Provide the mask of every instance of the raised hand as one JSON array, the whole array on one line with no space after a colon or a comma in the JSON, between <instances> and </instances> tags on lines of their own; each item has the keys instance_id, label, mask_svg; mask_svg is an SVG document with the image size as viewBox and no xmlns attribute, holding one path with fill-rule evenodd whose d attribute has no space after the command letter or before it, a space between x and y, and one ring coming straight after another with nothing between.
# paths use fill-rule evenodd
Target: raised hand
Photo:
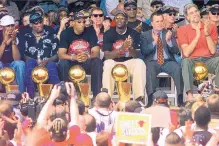
<instances>
[{"instance_id":1,"label":"raised hand","mask_svg":"<svg viewBox=\"0 0 219 146\"><path fill-rule=\"evenodd\" d=\"M170 41L172 36L172 33L169 29L166 34L166 42Z\"/></svg>"},{"instance_id":2,"label":"raised hand","mask_svg":"<svg viewBox=\"0 0 219 146\"><path fill-rule=\"evenodd\" d=\"M152 37L156 45L158 42L158 34L156 34L156 33L152 31Z\"/></svg>"},{"instance_id":3,"label":"raised hand","mask_svg":"<svg viewBox=\"0 0 219 146\"><path fill-rule=\"evenodd\" d=\"M77 96L77 94L73 83L71 82L66 82L65 85L68 95L72 98L76 98Z\"/></svg>"},{"instance_id":4,"label":"raised hand","mask_svg":"<svg viewBox=\"0 0 219 146\"><path fill-rule=\"evenodd\" d=\"M53 100L57 99L60 94L61 86L55 85L54 86L51 92L49 99L50 100L55 101Z\"/></svg>"}]
</instances>

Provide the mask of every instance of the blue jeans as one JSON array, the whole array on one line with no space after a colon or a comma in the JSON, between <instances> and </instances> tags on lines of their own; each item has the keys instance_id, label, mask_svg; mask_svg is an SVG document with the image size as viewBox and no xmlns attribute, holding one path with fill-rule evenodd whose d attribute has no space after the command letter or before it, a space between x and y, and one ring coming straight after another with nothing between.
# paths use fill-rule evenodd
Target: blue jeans
<instances>
[{"instance_id":1,"label":"blue jeans","mask_svg":"<svg viewBox=\"0 0 219 146\"><path fill-rule=\"evenodd\" d=\"M5 67L10 67L15 71L16 83L18 84L20 92L23 92L21 93L25 92L25 86L24 82L25 72L25 64L24 62L19 60L20 61L13 61L12 63L2 64L4 63L0 62L0 68Z\"/></svg>"},{"instance_id":2,"label":"blue jeans","mask_svg":"<svg viewBox=\"0 0 219 146\"><path fill-rule=\"evenodd\" d=\"M32 75L32 71L37 65L38 67L37 61L34 59L28 59L26 62L26 76L25 81L27 89L27 91L32 99L34 97L35 87L36 89L36 84L32 79L31 73ZM49 63L45 66L48 70L49 76L48 83L51 84L56 84L60 82L58 75L56 63L54 62L47 62Z\"/></svg>"}]
</instances>

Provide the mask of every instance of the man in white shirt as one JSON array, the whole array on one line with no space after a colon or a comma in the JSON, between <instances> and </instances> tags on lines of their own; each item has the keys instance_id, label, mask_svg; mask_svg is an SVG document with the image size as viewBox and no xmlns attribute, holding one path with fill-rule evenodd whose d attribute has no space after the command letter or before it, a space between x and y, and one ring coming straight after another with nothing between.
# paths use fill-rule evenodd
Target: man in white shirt
<instances>
[{"instance_id":1,"label":"man in white shirt","mask_svg":"<svg viewBox=\"0 0 219 146\"><path fill-rule=\"evenodd\" d=\"M96 97L95 101L96 107L92 108L93 109L88 110L88 113L92 115L96 120L96 130L99 134L99 132L109 130L114 124L114 123L116 116L116 112L110 108L112 106L113 102L111 101L111 97L105 92L100 92Z\"/></svg>"}]
</instances>

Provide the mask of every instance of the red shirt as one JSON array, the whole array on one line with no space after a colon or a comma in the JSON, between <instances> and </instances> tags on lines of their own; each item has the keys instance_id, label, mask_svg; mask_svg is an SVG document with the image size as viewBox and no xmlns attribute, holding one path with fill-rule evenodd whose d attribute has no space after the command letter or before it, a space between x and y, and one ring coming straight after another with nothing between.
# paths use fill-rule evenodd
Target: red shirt
<instances>
[{"instance_id":1,"label":"red shirt","mask_svg":"<svg viewBox=\"0 0 219 146\"><path fill-rule=\"evenodd\" d=\"M210 51L208 47L206 37L204 33L204 25L205 24L201 23L201 29L200 27L201 33L201 35L195 48L188 58L194 58L205 57L209 57L213 55ZM182 47L180 46L184 44L188 44L188 45L195 39L196 35L196 30L189 24L182 26L178 29L177 33L179 46ZM218 36L217 32L217 28L216 25L212 24L210 24L209 33L210 31L210 36L213 40L213 41L217 42Z\"/></svg>"}]
</instances>

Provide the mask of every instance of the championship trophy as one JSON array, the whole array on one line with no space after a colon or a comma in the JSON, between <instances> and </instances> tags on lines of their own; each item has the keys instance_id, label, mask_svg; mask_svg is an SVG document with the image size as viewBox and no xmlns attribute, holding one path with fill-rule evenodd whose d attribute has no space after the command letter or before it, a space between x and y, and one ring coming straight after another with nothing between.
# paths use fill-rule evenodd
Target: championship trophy
<instances>
[{"instance_id":1,"label":"championship trophy","mask_svg":"<svg viewBox=\"0 0 219 146\"><path fill-rule=\"evenodd\" d=\"M130 100L131 90L131 83L125 82L123 81L126 81L128 79L129 75L128 70L126 66L122 64L118 64L114 66L111 72L112 77L113 77L116 82L117 90L118 90L119 100L122 102L126 102Z\"/></svg>"},{"instance_id":2,"label":"championship trophy","mask_svg":"<svg viewBox=\"0 0 219 146\"><path fill-rule=\"evenodd\" d=\"M40 96L43 97L44 97L48 98L50 94L50 92L53 86L52 84L42 84L47 81L49 77L48 72L48 70L44 67L37 66L39 67L35 67L32 72L32 78L35 83L37 83L38 87L38 91Z\"/></svg>"},{"instance_id":3,"label":"championship trophy","mask_svg":"<svg viewBox=\"0 0 219 146\"><path fill-rule=\"evenodd\" d=\"M196 62L193 70L193 75L194 79L198 82L198 91L202 96L203 97L207 98L210 95L214 93L213 83L214 77L212 78L208 78L208 81L203 81L208 75L208 69L206 65L204 63L200 62Z\"/></svg>"},{"instance_id":4,"label":"championship trophy","mask_svg":"<svg viewBox=\"0 0 219 146\"><path fill-rule=\"evenodd\" d=\"M75 65L71 67L69 71L69 77L71 81L75 84L78 89L78 94L80 98L79 99L84 102L85 106L85 107L89 107L90 100L89 97L90 94L89 89L90 91L89 84L87 83L79 83L84 80L86 76L86 72L85 71L82 67L78 65Z\"/></svg>"},{"instance_id":5,"label":"championship trophy","mask_svg":"<svg viewBox=\"0 0 219 146\"><path fill-rule=\"evenodd\" d=\"M18 87L18 85L11 85L9 84L13 82L15 78L15 74L14 70L8 67L3 67L5 68L0 69L0 82L5 85L6 91L7 92L14 90L19 90Z\"/></svg>"}]
</instances>

